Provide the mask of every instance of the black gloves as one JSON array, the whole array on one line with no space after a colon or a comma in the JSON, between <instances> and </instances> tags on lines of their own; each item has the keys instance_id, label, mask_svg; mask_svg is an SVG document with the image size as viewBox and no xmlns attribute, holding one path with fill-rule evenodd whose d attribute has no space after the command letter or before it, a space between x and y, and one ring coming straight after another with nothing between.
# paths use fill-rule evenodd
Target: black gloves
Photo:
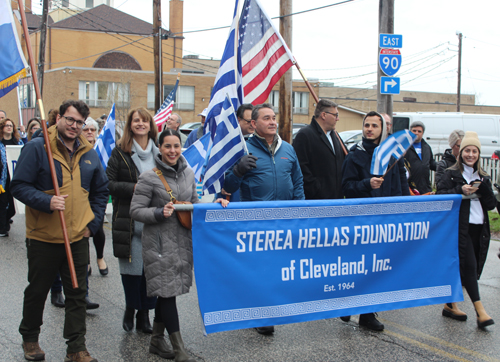
<instances>
[{"instance_id":1,"label":"black gloves","mask_svg":"<svg viewBox=\"0 0 500 362\"><path fill-rule=\"evenodd\" d=\"M258 158L256 156L250 155L244 155L240 160L234 167L233 170L234 174L238 177L242 177L249 171L253 168L257 168L256 162Z\"/></svg>"}]
</instances>

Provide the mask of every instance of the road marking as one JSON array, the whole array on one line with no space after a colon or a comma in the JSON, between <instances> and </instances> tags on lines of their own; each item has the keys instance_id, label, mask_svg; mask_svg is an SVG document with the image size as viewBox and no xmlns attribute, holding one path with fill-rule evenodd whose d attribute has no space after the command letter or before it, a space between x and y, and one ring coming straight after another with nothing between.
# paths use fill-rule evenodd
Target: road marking
<instances>
[{"instance_id":1,"label":"road marking","mask_svg":"<svg viewBox=\"0 0 500 362\"><path fill-rule=\"evenodd\" d=\"M424 333L419 331L393 322L381 318L384 324L390 325L406 332L420 337L429 340L446 347L471 356L475 358L490 362L500 362L500 359L494 358L464 347L455 344L447 341ZM411 343L417 344L423 348L427 348L435 351L439 351L440 354L444 354L449 357L461 361L469 361L462 358L436 348L417 341L397 333L395 332L385 331L397 338L403 339Z\"/></svg>"},{"instance_id":2,"label":"road marking","mask_svg":"<svg viewBox=\"0 0 500 362\"><path fill-rule=\"evenodd\" d=\"M462 362L472 362L471 360L465 359L448 352L444 351L440 349L418 341L400 334L385 329L384 333L399 339L403 340L408 343L413 344L423 349L432 351L436 354L454 360Z\"/></svg>"}]
</instances>

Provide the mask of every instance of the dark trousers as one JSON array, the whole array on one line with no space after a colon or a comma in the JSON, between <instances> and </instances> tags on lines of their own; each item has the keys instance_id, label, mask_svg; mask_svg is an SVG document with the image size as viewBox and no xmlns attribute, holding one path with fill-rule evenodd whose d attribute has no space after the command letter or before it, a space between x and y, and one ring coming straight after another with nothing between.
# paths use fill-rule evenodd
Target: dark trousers
<instances>
[{"instance_id":1,"label":"dark trousers","mask_svg":"<svg viewBox=\"0 0 500 362\"><path fill-rule=\"evenodd\" d=\"M179 324L178 311L176 305L176 297L164 298L158 297L155 310L155 315L154 322L162 322L165 326L169 335L179 331L180 329Z\"/></svg>"},{"instance_id":2,"label":"dark trousers","mask_svg":"<svg viewBox=\"0 0 500 362\"><path fill-rule=\"evenodd\" d=\"M7 192L3 192L5 193L0 194L0 233L4 234L8 232L10 229L10 222L9 224L10 217L8 216L9 196Z\"/></svg>"},{"instance_id":3,"label":"dark trousers","mask_svg":"<svg viewBox=\"0 0 500 362\"><path fill-rule=\"evenodd\" d=\"M483 225L469 224L469 237L465 246L465 258L460 266L462 283L473 303L480 300L477 278L477 256L479 253L480 238Z\"/></svg>"},{"instance_id":4,"label":"dark trousers","mask_svg":"<svg viewBox=\"0 0 500 362\"><path fill-rule=\"evenodd\" d=\"M105 234L103 230L103 224L101 224L101 225L96 233L93 237L93 242L95 247L97 259L101 259L103 258L103 254L105 243Z\"/></svg>"},{"instance_id":5,"label":"dark trousers","mask_svg":"<svg viewBox=\"0 0 500 362\"><path fill-rule=\"evenodd\" d=\"M142 276L122 274L122 281L126 302L126 307L137 310L150 310L155 308L156 304L156 297L148 297L147 294L146 283L146 279L143 271Z\"/></svg>"},{"instance_id":6,"label":"dark trousers","mask_svg":"<svg viewBox=\"0 0 500 362\"><path fill-rule=\"evenodd\" d=\"M86 308L85 295L87 291L87 284L86 280L88 256L88 238L83 238L82 240L72 243L71 246L78 284L78 288L74 289L72 285L64 244L54 244L30 239L26 239L28 262L28 285L24 292L23 317L19 329L24 341L29 342L37 342L40 332L40 328L43 323L43 312L47 296L56 275L59 271L63 285L65 297L65 319L63 335L67 342L67 353L74 353L86 350L85 342L86 326Z\"/></svg>"}]
</instances>

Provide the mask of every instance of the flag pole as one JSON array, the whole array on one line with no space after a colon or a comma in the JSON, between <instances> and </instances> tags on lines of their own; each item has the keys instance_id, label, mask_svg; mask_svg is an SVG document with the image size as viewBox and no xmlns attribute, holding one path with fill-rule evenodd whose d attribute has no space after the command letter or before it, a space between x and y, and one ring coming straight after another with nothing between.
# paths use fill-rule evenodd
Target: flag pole
<instances>
[{"instance_id":1,"label":"flag pole","mask_svg":"<svg viewBox=\"0 0 500 362\"><path fill-rule=\"evenodd\" d=\"M36 73L36 69L32 52L30 40L25 13L23 0L18 0L19 9L22 21L23 32L25 38L32 78L35 90L38 105L40 112L41 123L47 154L55 196L60 196L60 192L51 148L46 123L46 119L39 85ZM68 235L64 214L64 211L59 210L59 214L62 228L66 253L68 261L72 284L73 288L78 288L78 283Z\"/></svg>"},{"instance_id":2,"label":"flag pole","mask_svg":"<svg viewBox=\"0 0 500 362\"><path fill-rule=\"evenodd\" d=\"M299 72L306 85L314 99L317 104L319 102L319 98L313 89L311 85L305 76L297 61L295 61L294 64ZM334 131L337 138L345 155L348 153L344 144L336 130Z\"/></svg>"}]
</instances>

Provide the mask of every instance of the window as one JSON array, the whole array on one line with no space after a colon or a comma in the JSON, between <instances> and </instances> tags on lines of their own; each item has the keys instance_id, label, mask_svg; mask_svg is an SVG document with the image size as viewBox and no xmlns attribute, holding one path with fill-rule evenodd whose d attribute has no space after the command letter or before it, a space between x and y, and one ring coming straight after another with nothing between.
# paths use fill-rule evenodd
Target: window
<instances>
[{"instance_id":1,"label":"window","mask_svg":"<svg viewBox=\"0 0 500 362\"><path fill-rule=\"evenodd\" d=\"M278 114L279 110L279 91L272 90L269 96L269 102L273 107L273 111L276 113L274 114Z\"/></svg>"},{"instance_id":2,"label":"window","mask_svg":"<svg viewBox=\"0 0 500 362\"><path fill-rule=\"evenodd\" d=\"M130 99L129 84L106 82L93 82L79 81L79 99L82 100L91 107L109 107L113 103L115 103L117 107L129 107Z\"/></svg>"},{"instance_id":3,"label":"window","mask_svg":"<svg viewBox=\"0 0 500 362\"><path fill-rule=\"evenodd\" d=\"M293 114L303 114L307 115L309 112L309 93L307 92L293 92Z\"/></svg>"},{"instance_id":4,"label":"window","mask_svg":"<svg viewBox=\"0 0 500 362\"><path fill-rule=\"evenodd\" d=\"M90 8L89 9L94 7L94 1L92 0L86 0L86 8Z\"/></svg>"},{"instance_id":5,"label":"window","mask_svg":"<svg viewBox=\"0 0 500 362\"><path fill-rule=\"evenodd\" d=\"M35 108L36 101L36 97L34 87L35 86L31 83L32 84L23 84L18 86L19 95L21 103L21 107L22 109L31 108Z\"/></svg>"},{"instance_id":6,"label":"window","mask_svg":"<svg viewBox=\"0 0 500 362\"><path fill-rule=\"evenodd\" d=\"M173 110L194 110L194 100L195 86L178 86L174 105ZM155 88L154 84L148 84L147 95L147 107L150 109L154 109L155 103ZM163 95L165 99L173 89L174 85L163 85Z\"/></svg>"}]
</instances>

